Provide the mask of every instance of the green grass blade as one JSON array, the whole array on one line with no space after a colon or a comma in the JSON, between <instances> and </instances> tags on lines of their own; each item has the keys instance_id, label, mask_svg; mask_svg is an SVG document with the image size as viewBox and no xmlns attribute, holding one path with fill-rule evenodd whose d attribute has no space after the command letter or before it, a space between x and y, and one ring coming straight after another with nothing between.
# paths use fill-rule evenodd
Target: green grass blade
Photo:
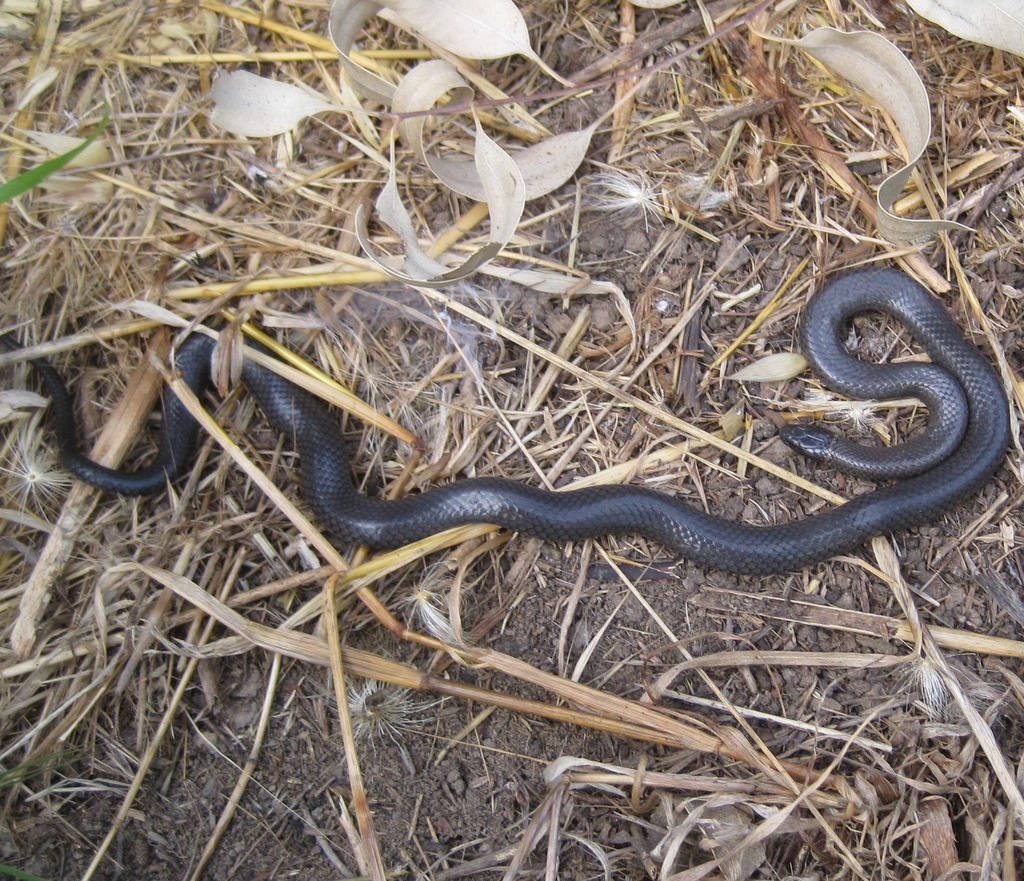
<instances>
[{"instance_id":1,"label":"green grass blade","mask_svg":"<svg viewBox=\"0 0 1024 881\"><path fill-rule=\"evenodd\" d=\"M109 121L109 107L104 105L103 116L93 132L80 144L67 152L46 161L20 174L11 180L0 185L0 205L18 196L39 184L50 176L63 168L95 141L105 128Z\"/></svg>"},{"instance_id":2,"label":"green grass blade","mask_svg":"<svg viewBox=\"0 0 1024 881\"><path fill-rule=\"evenodd\" d=\"M48 880L35 875L6 865L0 864L0 875L5 875L17 879L17 881L46 881Z\"/></svg>"}]
</instances>

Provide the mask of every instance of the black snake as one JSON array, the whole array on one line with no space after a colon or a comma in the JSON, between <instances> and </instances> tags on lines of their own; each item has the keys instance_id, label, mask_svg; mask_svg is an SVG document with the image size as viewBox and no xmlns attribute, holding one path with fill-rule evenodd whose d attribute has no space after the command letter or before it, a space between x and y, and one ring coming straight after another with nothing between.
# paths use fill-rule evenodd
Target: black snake
<instances>
[{"instance_id":1,"label":"black snake","mask_svg":"<svg viewBox=\"0 0 1024 881\"><path fill-rule=\"evenodd\" d=\"M803 352L826 384L838 391L860 397L916 396L928 403L930 428L916 441L890 448L868 448L840 441L815 426L790 426L782 432L788 443L844 469L882 479L901 478L812 517L780 525L756 526L733 522L705 512L660 491L636 486L601 486L556 493L500 478L463 479L394 501L371 499L356 489L335 419L320 400L248 358L242 370L243 381L275 428L293 440L299 454L304 497L328 533L342 542L392 548L465 523L490 523L557 543L615 534L641 534L657 541L677 555L710 567L751 575L790 571L854 549L871 537L932 521L977 491L998 468L1009 442L1009 407L1000 380L981 354L967 342L949 315L919 284L896 270L871 269L842 274L810 299L802 323ZM47 363L34 360L52 397L54 427L63 465L80 479L106 490L131 495L160 491L188 466L199 428L174 394L164 392L164 423L159 454L151 466L136 472L106 469L78 451L72 404L61 378ZM877 365L860 361L845 350L846 329L851 316L873 309L898 317L930 356L932 364ZM175 364L188 385L199 393L209 384L212 340L194 334L178 350Z\"/></svg>"}]
</instances>

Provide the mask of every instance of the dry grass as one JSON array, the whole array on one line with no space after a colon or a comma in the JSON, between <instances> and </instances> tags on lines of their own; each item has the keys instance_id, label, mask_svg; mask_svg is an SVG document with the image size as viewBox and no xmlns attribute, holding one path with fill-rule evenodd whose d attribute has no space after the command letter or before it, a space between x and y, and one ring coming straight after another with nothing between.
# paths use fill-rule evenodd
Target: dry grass
<instances>
[{"instance_id":1,"label":"dry grass","mask_svg":"<svg viewBox=\"0 0 1024 881\"><path fill-rule=\"evenodd\" d=\"M939 523L784 579L743 579L676 566L655 546L627 537L565 550L475 526L373 557L334 547L305 516L290 454L241 392L200 418L211 434L189 479L157 499L114 499L48 475L46 432L30 406L5 415L0 598L0 745L3 769L45 764L8 785L0 860L51 878L337 877L398 871L412 877L923 877L1013 876L1018 857L1024 641L985 587L1019 585L1019 449L982 495ZM936 139L904 209L966 219L977 232L898 251L876 239L863 179L876 184L891 161L884 120L790 46L765 44L745 26L694 51L704 22L698 13L649 14L605 4L522 3L536 50L566 76L605 80L602 90L553 98L550 83L521 59L483 65L484 78L552 131L608 117L578 181L531 205L511 249L473 283L440 292L406 290L385 280L358 253L352 216L383 184L385 118L320 118L290 136L246 143L214 130L204 116L211 77L238 64L330 93L338 87L322 8L300 4L241 7L201 2L24 8L25 34L3 49L5 178L40 158L26 130L82 133L110 106L110 166L89 173L114 187L109 204L74 205L32 194L1 208L3 328L16 328L71 379L94 455L132 464L174 332L196 320L235 336L246 319L303 356L296 378L355 415L340 420L369 493L403 493L469 474L499 474L557 488L573 480L677 485L728 517L789 519L860 489L784 454L772 428L802 392L798 384L742 390L721 378L759 355L791 348L802 299L828 271L895 258L941 289L946 278L959 284L949 303L1020 395L1021 130L1010 112L1024 85L1013 59L954 39L887 2L843 12L798 1L757 26L792 36L814 26L889 28L930 86ZM456 200L416 168L400 184L423 224L462 253L486 241L485 211ZM362 48L399 71L423 54L405 35L376 20ZM505 281L510 271L544 270L578 285L561 297ZM883 409L872 429L886 437L904 432L914 415ZM708 7L720 23L749 15L756 4L719 0ZM17 101L52 66L55 82L18 110ZM24 368L5 366L7 390L34 387ZM867 331L871 343L898 357L907 346ZM851 174L840 152L862 157Z\"/></svg>"}]
</instances>

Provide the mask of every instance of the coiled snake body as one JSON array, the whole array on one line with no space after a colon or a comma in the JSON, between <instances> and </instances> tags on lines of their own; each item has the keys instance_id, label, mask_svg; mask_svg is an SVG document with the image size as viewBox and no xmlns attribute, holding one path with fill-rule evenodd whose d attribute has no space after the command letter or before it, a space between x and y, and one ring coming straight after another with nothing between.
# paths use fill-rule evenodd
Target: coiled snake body
<instances>
[{"instance_id":1,"label":"coiled snake body","mask_svg":"<svg viewBox=\"0 0 1024 881\"><path fill-rule=\"evenodd\" d=\"M395 547L464 523L490 523L559 543L613 534L642 534L698 564L738 573L763 574L790 571L850 551L872 537L932 521L979 489L998 467L1009 443L1008 404L997 376L979 352L965 340L950 316L920 285L896 270L861 270L841 276L811 298L802 322L804 354L827 384L839 391L861 397L919 396L929 405L930 423L923 439L884 450L844 445L813 427L794 426L782 433L787 442L843 468L881 478L905 478L859 496L838 507L783 525L757 526L728 521L653 489L631 486L602 486L555 493L500 478L463 479L399 500L376 500L361 494L353 483L335 419L321 401L249 359L243 368L242 379L276 429L293 439L299 455L304 497L325 529L339 541L376 547ZM78 452L71 401L59 376L44 362L35 362L53 399L53 417L63 465L81 479L103 489L130 495L159 491L188 465L199 427L173 394L165 392L164 426L157 461L142 471L126 472L102 467ZM932 365L872 365L848 355L843 343L850 316L870 309L886 312L903 322L931 358ZM195 334L178 351L176 364L189 386L198 391L209 383L211 340Z\"/></svg>"}]
</instances>

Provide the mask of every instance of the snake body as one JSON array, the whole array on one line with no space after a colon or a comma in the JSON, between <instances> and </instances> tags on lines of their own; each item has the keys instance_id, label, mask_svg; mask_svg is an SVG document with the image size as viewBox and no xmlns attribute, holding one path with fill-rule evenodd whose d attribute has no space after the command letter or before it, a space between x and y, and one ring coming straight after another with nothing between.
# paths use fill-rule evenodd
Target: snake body
<instances>
[{"instance_id":1,"label":"snake body","mask_svg":"<svg viewBox=\"0 0 1024 881\"><path fill-rule=\"evenodd\" d=\"M500 478L462 479L396 501L369 498L355 487L335 419L322 401L247 358L242 379L275 428L293 440L299 454L304 497L323 526L336 540L379 548L396 547L465 523L489 523L554 542L569 542L613 534L642 534L697 564L747 575L792 571L850 551L872 537L932 521L977 491L998 468L1009 442L1009 407L999 379L980 353L966 341L950 316L920 285L898 271L884 269L855 271L839 277L811 298L802 321L802 342L805 355L822 378L836 390L862 397L920 396L930 409L929 428L920 440L887 449L864 448L838 441L816 428L792 427L783 437L803 450L850 470L882 478L903 477L812 517L780 525L756 526L725 520L656 490L633 486L601 486L556 493ZM36 363L52 397L55 428L63 464L79 478L108 491L134 495L159 491L188 465L199 428L172 392L164 392L164 426L157 460L147 468L134 473L104 468L78 452L71 401L59 376L44 362ZM885 312L900 320L930 356L932 365L880 365L864 363L847 352L844 344L849 318L868 309ZM199 392L209 384L211 340L195 334L178 351L176 364L189 386Z\"/></svg>"}]
</instances>

